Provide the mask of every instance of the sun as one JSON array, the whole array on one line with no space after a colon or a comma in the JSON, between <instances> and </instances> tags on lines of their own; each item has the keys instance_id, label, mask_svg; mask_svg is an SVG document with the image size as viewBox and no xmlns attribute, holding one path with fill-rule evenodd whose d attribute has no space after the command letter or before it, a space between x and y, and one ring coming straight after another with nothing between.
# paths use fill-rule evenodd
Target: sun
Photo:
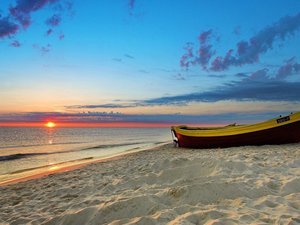
<instances>
[{"instance_id":1,"label":"sun","mask_svg":"<svg viewBox=\"0 0 300 225\"><path fill-rule=\"evenodd\" d=\"M51 128L55 127L57 125L53 122L47 122L45 125L46 127Z\"/></svg>"}]
</instances>

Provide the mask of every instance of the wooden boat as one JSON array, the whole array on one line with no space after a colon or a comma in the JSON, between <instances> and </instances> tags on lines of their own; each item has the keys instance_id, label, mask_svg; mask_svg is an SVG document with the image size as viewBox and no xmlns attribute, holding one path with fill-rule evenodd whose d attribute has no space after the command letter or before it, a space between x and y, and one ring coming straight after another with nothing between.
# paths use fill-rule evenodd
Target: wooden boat
<instances>
[{"instance_id":1,"label":"wooden boat","mask_svg":"<svg viewBox=\"0 0 300 225\"><path fill-rule=\"evenodd\" d=\"M282 116L277 118L256 124L246 125L239 125L233 124L222 127L201 127L175 126L171 127L172 135L174 140L178 145L179 147L194 148L217 148L232 147L250 145L260 145L283 144L300 142L300 112L299 112L282 117Z\"/></svg>"}]
</instances>

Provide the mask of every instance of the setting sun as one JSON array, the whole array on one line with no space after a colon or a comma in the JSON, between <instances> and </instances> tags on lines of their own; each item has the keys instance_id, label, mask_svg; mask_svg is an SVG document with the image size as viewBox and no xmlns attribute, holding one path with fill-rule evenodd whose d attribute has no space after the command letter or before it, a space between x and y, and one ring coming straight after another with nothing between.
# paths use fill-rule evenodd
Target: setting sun
<instances>
[{"instance_id":1,"label":"setting sun","mask_svg":"<svg viewBox=\"0 0 300 225\"><path fill-rule=\"evenodd\" d=\"M51 128L55 127L57 125L53 122L49 122L45 124L46 127Z\"/></svg>"}]
</instances>

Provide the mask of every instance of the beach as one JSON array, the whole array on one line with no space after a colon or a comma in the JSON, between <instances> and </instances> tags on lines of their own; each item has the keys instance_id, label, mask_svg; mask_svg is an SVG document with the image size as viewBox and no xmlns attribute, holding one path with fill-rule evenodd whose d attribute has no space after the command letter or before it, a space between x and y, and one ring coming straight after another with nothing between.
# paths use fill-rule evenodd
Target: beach
<instances>
[{"instance_id":1,"label":"beach","mask_svg":"<svg viewBox=\"0 0 300 225\"><path fill-rule=\"evenodd\" d=\"M221 149L188 149L178 148L170 143L147 150L126 154L83 166L79 168L65 172L51 174L40 178L1 186L0 209L0 224L6 224L145 224L291 224L300 224L300 144L295 144L267 146L251 146Z\"/></svg>"}]
</instances>

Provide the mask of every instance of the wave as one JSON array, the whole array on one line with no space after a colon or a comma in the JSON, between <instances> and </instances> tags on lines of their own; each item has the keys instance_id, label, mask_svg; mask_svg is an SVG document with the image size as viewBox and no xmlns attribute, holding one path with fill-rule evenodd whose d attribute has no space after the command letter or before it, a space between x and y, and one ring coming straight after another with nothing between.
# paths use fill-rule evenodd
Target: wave
<instances>
[{"instance_id":1,"label":"wave","mask_svg":"<svg viewBox=\"0 0 300 225\"><path fill-rule=\"evenodd\" d=\"M62 142L60 143L44 144L38 144L22 145L6 146L0 146L0 149L15 148L33 147L48 146L62 145L77 144L83 144L88 142Z\"/></svg>"},{"instance_id":2,"label":"wave","mask_svg":"<svg viewBox=\"0 0 300 225\"><path fill-rule=\"evenodd\" d=\"M145 144L145 142L132 142L134 143L129 143L115 144L99 145L85 148L81 150L90 150L100 148L107 148L118 147L127 146L141 144Z\"/></svg>"},{"instance_id":3,"label":"wave","mask_svg":"<svg viewBox=\"0 0 300 225\"><path fill-rule=\"evenodd\" d=\"M86 151L91 150L108 148L117 147L128 146L140 144L144 144L144 142L133 142L135 143L130 143L114 144L100 145L89 147L78 149L69 150L65 151L44 152L30 153L19 153L15 154L5 155L0 156L0 162L2 161L6 161L17 160L26 158L39 156L43 155L47 155L60 154L74 152Z\"/></svg>"}]
</instances>

